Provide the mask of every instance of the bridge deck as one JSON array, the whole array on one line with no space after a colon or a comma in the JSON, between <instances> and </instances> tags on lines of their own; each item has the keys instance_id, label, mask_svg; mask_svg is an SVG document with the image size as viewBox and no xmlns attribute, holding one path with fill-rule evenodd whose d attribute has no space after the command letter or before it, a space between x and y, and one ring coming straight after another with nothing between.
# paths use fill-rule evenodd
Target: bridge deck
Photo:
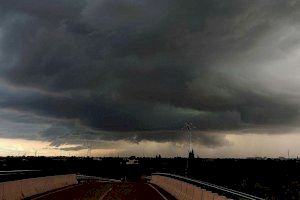
<instances>
[{"instance_id":1,"label":"bridge deck","mask_svg":"<svg viewBox=\"0 0 300 200\"><path fill-rule=\"evenodd\" d=\"M80 199L87 200L117 200L115 199L124 200L130 200L134 199L139 200L151 200L155 199L160 200L174 200L174 197L163 191L158 188L158 191L152 188L151 186L144 182L140 181L140 182L113 183L90 183L82 184L70 187L60 190L49 193L33 199L40 200L63 200L67 199L72 200L76 200Z\"/></svg>"}]
</instances>

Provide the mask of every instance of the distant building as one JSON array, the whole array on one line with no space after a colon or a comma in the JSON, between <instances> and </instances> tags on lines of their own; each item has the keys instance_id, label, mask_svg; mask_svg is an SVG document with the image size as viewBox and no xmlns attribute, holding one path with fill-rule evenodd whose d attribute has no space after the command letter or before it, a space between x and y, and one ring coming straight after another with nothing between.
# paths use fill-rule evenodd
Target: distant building
<instances>
[{"instance_id":1,"label":"distant building","mask_svg":"<svg viewBox=\"0 0 300 200\"><path fill-rule=\"evenodd\" d=\"M139 161L133 156L132 156L127 159L126 160L126 165L138 165L139 163Z\"/></svg>"},{"instance_id":2,"label":"distant building","mask_svg":"<svg viewBox=\"0 0 300 200\"><path fill-rule=\"evenodd\" d=\"M288 160L288 158L282 157L277 158L280 160Z\"/></svg>"},{"instance_id":3,"label":"distant building","mask_svg":"<svg viewBox=\"0 0 300 200\"><path fill-rule=\"evenodd\" d=\"M194 155L193 148L189 153L188 159L194 159Z\"/></svg>"},{"instance_id":4,"label":"distant building","mask_svg":"<svg viewBox=\"0 0 300 200\"><path fill-rule=\"evenodd\" d=\"M102 158L96 157L94 157L93 160L98 161L102 161Z\"/></svg>"},{"instance_id":5,"label":"distant building","mask_svg":"<svg viewBox=\"0 0 300 200\"><path fill-rule=\"evenodd\" d=\"M191 174L192 172L193 164L194 160L195 156L194 158L194 152L192 148L191 151L189 151L187 162L186 173L187 176Z\"/></svg>"}]
</instances>

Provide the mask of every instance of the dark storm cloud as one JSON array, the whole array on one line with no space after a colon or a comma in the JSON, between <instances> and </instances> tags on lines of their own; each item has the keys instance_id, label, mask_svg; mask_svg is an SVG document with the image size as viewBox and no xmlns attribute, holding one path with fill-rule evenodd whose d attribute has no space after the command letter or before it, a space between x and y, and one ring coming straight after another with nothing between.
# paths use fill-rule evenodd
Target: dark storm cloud
<instances>
[{"instance_id":1,"label":"dark storm cloud","mask_svg":"<svg viewBox=\"0 0 300 200\"><path fill-rule=\"evenodd\" d=\"M56 124L41 132L40 131L40 136L45 140L50 141L52 146L58 147L65 144L75 144L79 145L81 149L85 149L90 146L94 148L98 147L102 148L111 146L111 144L105 144L105 141L124 141L137 144L141 142L148 141L153 141L162 143L165 142L173 142L181 144L185 144L189 136L187 130L169 131L160 131L126 132L104 131L99 131L88 128L75 123L69 123L67 124ZM226 139L224 134L215 134L208 132L204 132L194 131L192 134L193 142L199 144L209 147L214 147L227 145L229 144ZM68 148L65 150L69 150Z\"/></svg>"},{"instance_id":2,"label":"dark storm cloud","mask_svg":"<svg viewBox=\"0 0 300 200\"><path fill-rule=\"evenodd\" d=\"M240 119L238 114L234 112L202 112L162 105L153 105L137 103L124 105L119 103L111 102L98 98L92 99L88 97L71 96L73 97L44 94L36 91L29 91L25 89L24 91L12 91L0 90L2 97L0 104L2 108L19 110L25 112L32 112L37 115L46 116L52 118L58 118L62 120L78 120L83 124L95 129L113 130L120 131L133 131L138 130L142 131L147 130L177 130L182 128L185 122L189 121L192 122L202 129L207 129L215 127L219 127L228 128L235 125ZM222 123L219 122L223 119Z\"/></svg>"},{"instance_id":3,"label":"dark storm cloud","mask_svg":"<svg viewBox=\"0 0 300 200\"><path fill-rule=\"evenodd\" d=\"M115 139L168 141L180 139L178 132L186 121L192 122L199 130L227 130L243 128L247 126L289 124L298 117L297 90L287 83L280 84L276 81L278 77L270 73L268 60L284 59L285 54L298 48L298 35L294 32L282 32L288 36L279 40L275 33L283 31L284 25L298 30L296 25L299 20L299 2L295 1L173 1L119 1L100 0L98 1L0 1L0 75L2 80L15 89L2 90L1 107L31 113L38 116L55 118L68 127L68 121L75 121L82 125L94 130L93 134L100 134L103 140ZM48 128L46 135L63 135L68 133ZM73 134L88 136L82 129L71 128ZM208 144L220 144L203 136L200 140ZM98 131L108 131L104 136ZM276 86L270 90L270 85ZM285 97L284 92L290 92Z\"/></svg>"},{"instance_id":4,"label":"dark storm cloud","mask_svg":"<svg viewBox=\"0 0 300 200\"><path fill-rule=\"evenodd\" d=\"M84 149L86 149L86 147L82 146L76 146L72 147L62 147L58 148L59 150L66 151L78 151Z\"/></svg>"}]
</instances>

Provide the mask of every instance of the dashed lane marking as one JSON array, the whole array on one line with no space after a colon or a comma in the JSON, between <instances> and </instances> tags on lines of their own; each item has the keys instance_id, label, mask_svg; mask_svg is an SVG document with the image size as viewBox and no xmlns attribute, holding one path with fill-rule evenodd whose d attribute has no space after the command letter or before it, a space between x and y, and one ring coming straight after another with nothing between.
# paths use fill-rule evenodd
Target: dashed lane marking
<instances>
[{"instance_id":1,"label":"dashed lane marking","mask_svg":"<svg viewBox=\"0 0 300 200\"><path fill-rule=\"evenodd\" d=\"M71 188L77 187L82 185L80 184L76 184L78 185L73 185L65 187L61 189L55 190L51 192L47 192L47 193L40 196L38 196L34 198L31 199L33 200L37 200L46 196L59 192L70 189Z\"/></svg>"},{"instance_id":2,"label":"dashed lane marking","mask_svg":"<svg viewBox=\"0 0 300 200\"><path fill-rule=\"evenodd\" d=\"M104 193L99 199L99 200L103 200L105 196L109 195L108 194L112 189L112 187L110 187L109 190Z\"/></svg>"},{"instance_id":3,"label":"dashed lane marking","mask_svg":"<svg viewBox=\"0 0 300 200\"><path fill-rule=\"evenodd\" d=\"M168 200L164 195L153 186L151 184L147 184L154 189L164 200Z\"/></svg>"}]
</instances>

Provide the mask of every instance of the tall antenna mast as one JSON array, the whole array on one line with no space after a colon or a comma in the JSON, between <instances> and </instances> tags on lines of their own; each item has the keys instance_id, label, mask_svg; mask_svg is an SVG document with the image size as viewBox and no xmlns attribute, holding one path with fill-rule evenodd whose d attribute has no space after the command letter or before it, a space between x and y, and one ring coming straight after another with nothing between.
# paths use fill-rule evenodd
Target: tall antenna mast
<instances>
[{"instance_id":1,"label":"tall antenna mast","mask_svg":"<svg viewBox=\"0 0 300 200\"><path fill-rule=\"evenodd\" d=\"M86 153L86 157L91 157L92 155L92 146L91 141L85 140L85 141L84 145L87 151Z\"/></svg>"},{"instance_id":2,"label":"tall antenna mast","mask_svg":"<svg viewBox=\"0 0 300 200\"><path fill-rule=\"evenodd\" d=\"M192 127L193 129L192 123L188 122L186 122L184 126L185 130L188 132L189 136L189 152L193 151L192 150L192 132L191 134Z\"/></svg>"},{"instance_id":3,"label":"tall antenna mast","mask_svg":"<svg viewBox=\"0 0 300 200\"><path fill-rule=\"evenodd\" d=\"M88 149L88 156L91 157L92 157L92 149L91 144L89 144Z\"/></svg>"}]
</instances>

